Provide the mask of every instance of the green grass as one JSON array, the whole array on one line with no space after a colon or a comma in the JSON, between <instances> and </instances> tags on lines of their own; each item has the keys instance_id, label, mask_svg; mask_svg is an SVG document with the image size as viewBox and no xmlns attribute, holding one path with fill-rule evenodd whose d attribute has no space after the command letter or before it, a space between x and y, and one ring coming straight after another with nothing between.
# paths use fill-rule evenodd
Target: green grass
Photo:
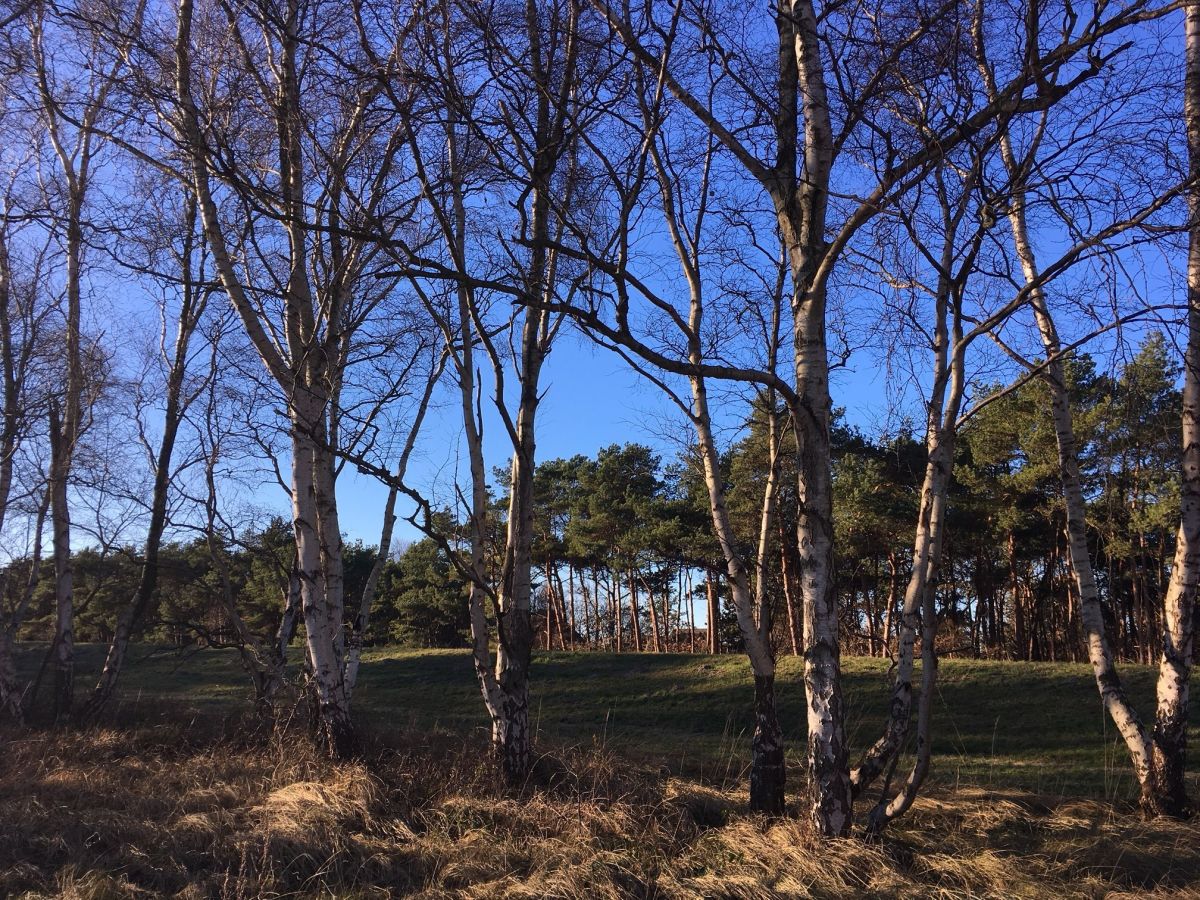
<instances>
[{"instance_id":1,"label":"green grass","mask_svg":"<svg viewBox=\"0 0 1200 900\"><path fill-rule=\"evenodd\" d=\"M966 785L1029 791L1041 794L1129 800L1135 790L1124 748L1102 709L1087 665L1055 663L1021 663L946 659L940 665L935 722L933 779L944 786ZM538 653L533 668L531 712L540 747L603 745L623 756L709 780L740 779L747 760L752 680L743 656L635 655ZM383 647L366 653L354 705L358 722L380 737L397 732L485 733L487 724L467 651L418 651ZM212 650L185 653L139 646L122 684L121 715L132 720L162 714L177 720L181 713L207 721L236 718L248 707L249 685L232 652ZM848 657L843 663L849 734L854 753L878 736L887 702L887 661ZM782 658L776 690L792 764L800 765L804 750L804 707L800 660ZM1140 665L1121 669L1130 694L1144 717L1152 714L1154 671ZM86 692L103 656L102 646L79 646L78 694ZM37 668L45 647L27 646L21 650L21 667L28 673Z\"/></svg>"}]
</instances>

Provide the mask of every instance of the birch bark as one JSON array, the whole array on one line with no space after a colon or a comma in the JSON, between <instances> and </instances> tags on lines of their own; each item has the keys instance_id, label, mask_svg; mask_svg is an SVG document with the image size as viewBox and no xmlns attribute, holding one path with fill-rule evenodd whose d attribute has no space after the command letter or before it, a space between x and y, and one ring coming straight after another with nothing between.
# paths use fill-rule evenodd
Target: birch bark
<instances>
[{"instance_id":1,"label":"birch bark","mask_svg":"<svg viewBox=\"0 0 1200 900\"><path fill-rule=\"evenodd\" d=\"M1197 586L1200 581L1200 2L1190 0L1184 5L1186 54L1184 114L1188 146L1189 174L1192 183L1188 196L1190 224L1187 263L1187 334L1184 361L1180 517L1173 562L1164 604L1162 647L1156 691L1157 701L1152 748L1157 813L1183 818L1193 811L1186 793L1185 767L1190 675L1193 661L1196 626Z\"/></svg>"}]
</instances>

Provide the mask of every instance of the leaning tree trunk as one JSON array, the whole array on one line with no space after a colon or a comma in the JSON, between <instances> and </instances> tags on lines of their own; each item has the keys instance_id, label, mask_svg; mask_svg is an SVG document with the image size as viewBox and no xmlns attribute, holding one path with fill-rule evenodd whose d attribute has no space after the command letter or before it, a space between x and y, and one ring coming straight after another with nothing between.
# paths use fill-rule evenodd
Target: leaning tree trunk
<instances>
[{"instance_id":1,"label":"leaning tree trunk","mask_svg":"<svg viewBox=\"0 0 1200 900\"><path fill-rule=\"evenodd\" d=\"M182 390L191 336L204 303L202 298L198 302L192 297L196 289L191 280L190 246L195 216L193 203L189 217L189 229L182 262L184 275L184 300L181 309L172 362L167 382L163 432L156 460L151 503L151 514L144 546L144 557L138 583L128 606L120 613L100 677L81 715L85 721L95 720L115 694L118 680L123 667L132 633L138 627L151 603L157 587L159 551L166 524L173 452L182 415Z\"/></svg>"},{"instance_id":2,"label":"leaning tree trunk","mask_svg":"<svg viewBox=\"0 0 1200 900\"><path fill-rule=\"evenodd\" d=\"M1171 576L1164 602L1163 645L1157 684L1157 706L1153 737L1153 764L1157 812L1180 818L1192 813L1185 786L1185 759L1190 677L1195 643L1197 585L1200 580L1200 1L1190 0L1186 5L1186 46L1185 117L1192 184L1188 204L1190 220L1187 277L1188 325L1184 367L1182 442L1181 516Z\"/></svg>"},{"instance_id":3,"label":"leaning tree trunk","mask_svg":"<svg viewBox=\"0 0 1200 900\"><path fill-rule=\"evenodd\" d=\"M395 510L397 491L394 486L389 492L384 510L382 531L376 557L363 589L358 610L353 623L346 652L344 681L347 695L351 696L357 683L362 650L369 622L369 617L379 581L388 559L396 517Z\"/></svg>"},{"instance_id":4,"label":"leaning tree trunk","mask_svg":"<svg viewBox=\"0 0 1200 900\"><path fill-rule=\"evenodd\" d=\"M750 589L747 571L737 547L737 542L728 510L718 456L713 436L705 383L701 377L691 377L692 417L698 440L714 530L726 561L733 606L754 677L754 704L755 726L751 742L750 809L774 815L783 813L786 776L783 735L778 718L775 699L775 661L770 648L770 617L761 615L755 622L755 603ZM773 461L765 490L763 531L769 536L773 521L773 506L777 487L778 465ZM693 334L699 335L698 310L693 311ZM756 590L765 591L765 584L761 580Z\"/></svg>"},{"instance_id":5,"label":"leaning tree trunk","mask_svg":"<svg viewBox=\"0 0 1200 900\"><path fill-rule=\"evenodd\" d=\"M344 679L345 691L348 699L352 696L358 677L362 650L369 623L370 612L377 592L378 584L389 557L396 518L395 508L398 491L397 485L403 481L407 472L407 466L413 450L434 390L447 359L447 354L443 353L430 375L396 467L395 478L385 503L380 539L375 560L361 594L358 611L354 620L346 653ZM285 646L280 649L282 659Z\"/></svg>"},{"instance_id":6,"label":"leaning tree trunk","mask_svg":"<svg viewBox=\"0 0 1200 900\"><path fill-rule=\"evenodd\" d=\"M1009 217L1015 246L1029 290L1029 296L1046 357L1044 380L1050 393L1052 418L1058 450L1060 473L1066 509L1069 559L1079 605L1079 615L1087 636L1088 654L1101 699L1127 746L1142 793L1142 806L1148 810L1154 807L1150 740L1122 685L1105 631L1102 608L1087 543L1086 524L1086 502L1083 493L1073 419L1059 337L1043 291L1038 287L1039 273L1026 222L1024 196L1018 189L1011 201ZM1010 140L1004 135L1001 142L1001 150L1010 173L1016 175L1018 171Z\"/></svg>"}]
</instances>

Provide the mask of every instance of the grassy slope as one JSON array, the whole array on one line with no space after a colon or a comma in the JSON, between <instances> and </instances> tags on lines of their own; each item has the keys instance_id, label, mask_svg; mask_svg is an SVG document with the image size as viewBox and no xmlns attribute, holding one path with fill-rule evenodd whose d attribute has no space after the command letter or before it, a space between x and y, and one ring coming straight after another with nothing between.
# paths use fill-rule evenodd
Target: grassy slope
<instances>
[{"instance_id":1,"label":"grassy slope","mask_svg":"<svg viewBox=\"0 0 1200 900\"><path fill-rule=\"evenodd\" d=\"M733 782L742 778L751 724L749 671L742 656L538 654L534 663L532 711L542 747L603 745L619 754L713 782ZM1025 790L1043 794L1128 800L1133 787L1126 756L1101 708L1087 665L944 660L939 668L939 695L935 715L934 778L942 784ZM466 651L415 651L384 647L367 653L356 701L359 720L376 733L483 732L487 725ZM247 684L232 653L212 650L183 656L139 648L123 686L124 715L135 720L164 707L174 719L188 707L204 718L240 713L245 707ZM877 736L888 696L885 661L850 657L843 661L852 746L861 747ZM799 764L803 748L804 711L800 661L789 657L780 661L779 705L793 764ZM1145 716L1153 710L1153 671L1128 665L1122 670L1133 698ZM86 688L103 655L100 646L80 647L80 690ZM23 654L23 669L35 668L41 649L29 647ZM1193 701L1193 722L1200 723Z\"/></svg>"},{"instance_id":2,"label":"grassy slope","mask_svg":"<svg viewBox=\"0 0 1200 900\"><path fill-rule=\"evenodd\" d=\"M747 812L744 767L749 690L745 661L738 657L538 655L534 705L543 757L526 783L512 790L499 786L486 751L486 725L465 652L372 651L355 705L374 735L361 762L337 765L320 758L298 728L266 734L246 726L246 683L231 653L208 652L182 657L139 649L124 685L120 726L88 730L0 729L0 897L111 900L118 898L410 897L414 900L775 900L779 898L1024 898L1050 900L1149 897L1200 900L1200 833L1195 822L1143 821L1125 806L1077 796L1124 798L1130 786L1123 752L1111 742L1085 667L945 661L939 695L937 781L879 845L816 841L802 816L769 821ZM886 696L885 670L877 660L845 661L852 727L858 746L874 736ZM798 664L790 658L782 663L781 711L796 753L803 713ZM81 647L80 692L101 660L102 647ZM1135 697L1147 709L1152 672L1129 669ZM44 647L23 649L22 668L35 670Z\"/></svg>"}]
</instances>

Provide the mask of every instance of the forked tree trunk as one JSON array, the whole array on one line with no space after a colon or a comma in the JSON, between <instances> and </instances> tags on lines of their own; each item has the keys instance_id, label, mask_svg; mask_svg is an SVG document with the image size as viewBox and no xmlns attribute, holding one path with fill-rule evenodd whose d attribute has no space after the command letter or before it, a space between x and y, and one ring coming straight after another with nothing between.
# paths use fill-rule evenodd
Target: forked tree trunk
<instances>
[{"instance_id":1,"label":"forked tree trunk","mask_svg":"<svg viewBox=\"0 0 1200 900\"><path fill-rule=\"evenodd\" d=\"M308 659L311 665L309 676L319 719L316 724L323 744L332 757L343 758L353 756L357 748L343 676L340 581L332 581L324 577L323 564L340 551L340 539L336 549L326 544L321 533L321 511L319 507L317 475L325 462L309 434L321 434L322 411L319 402L308 396L294 399L293 403L297 411L293 420L292 498L294 531L297 549L297 566ZM336 593L326 593L332 586Z\"/></svg>"},{"instance_id":2,"label":"forked tree trunk","mask_svg":"<svg viewBox=\"0 0 1200 900\"><path fill-rule=\"evenodd\" d=\"M826 276L821 270L828 251L825 234L834 142L815 4L798 0L776 18L780 41L780 115L791 118L799 102L805 138L798 143L793 123L785 127L787 145L782 150L786 183L772 192L781 235L787 248L791 274L795 385L796 399L789 408L798 441L798 515L797 532L802 604L808 737L808 814L818 833L828 836L848 835L853 820L840 666L839 623L833 581L833 510L830 424L831 406L826 326ZM796 178L796 152L802 146L804 179Z\"/></svg>"},{"instance_id":3,"label":"forked tree trunk","mask_svg":"<svg viewBox=\"0 0 1200 900\"><path fill-rule=\"evenodd\" d=\"M911 808L929 771L932 747L932 711L938 661L936 646L937 618L935 604L935 592L928 588L923 594L921 619L922 637L922 666L921 691L918 703L915 761L905 782L895 797L888 801L885 790L869 814L866 832L869 839L879 836L890 822ZM935 501L935 510L932 517L936 535L935 541L940 544L944 532L942 527L946 500L944 495ZM930 563L932 570L926 580L931 585L936 582L936 569L941 550L937 546L931 556Z\"/></svg>"},{"instance_id":4,"label":"forked tree trunk","mask_svg":"<svg viewBox=\"0 0 1200 900\"><path fill-rule=\"evenodd\" d=\"M943 432L940 410L942 401L938 397L937 404L939 421L931 426L928 441L930 452L923 483L920 510L914 542L912 572L905 594L897 636L897 665L884 733L868 751L851 774L852 789L856 798L885 771L899 753L908 734L913 695L914 645L918 629L923 629L926 635L932 634L933 626L927 623L924 613L927 601L934 593L942 537L940 509L945 504L953 463L954 435Z\"/></svg>"},{"instance_id":5,"label":"forked tree trunk","mask_svg":"<svg viewBox=\"0 0 1200 900\"><path fill-rule=\"evenodd\" d=\"M540 357L538 346L538 316L531 311L527 314L522 350L526 365L521 402L517 419L518 445L514 451L510 475L510 497L505 554L502 568L498 603L500 639L497 650L496 679L502 695L502 703L493 718L493 738L500 752L504 775L510 784L520 783L528 774L532 762L528 702L528 680L534 637L530 615L532 544L534 525L533 484L535 452L534 423L538 403L537 386Z\"/></svg>"},{"instance_id":6,"label":"forked tree trunk","mask_svg":"<svg viewBox=\"0 0 1200 900\"><path fill-rule=\"evenodd\" d=\"M78 441L82 431L85 386L82 353L82 285L85 247L84 234L85 201L89 187L96 135L92 128L120 69L113 68L84 103L80 125L74 147L68 146L61 128L62 115L58 99L53 98L40 11L33 16L32 53L38 76L37 81L49 141L54 151L66 189L65 234L65 379L61 397L52 401L50 427L51 458L49 475L56 585L55 591L56 625L54 647L54 681L53 714L56 722L71 716L74 697L74 597L70 539L71 523L68 502L69 483Z\"/></svg>"},{"instance_id":7,"label":"forked tree trunk","mask_svg":"<svg viewBox=\"0 0 1200 900\"><path fill-rule=\"evenodd\" d=\"M952 202L944 193L938 192L946 230L943 235L936 292L932 358L933 382L928 405L925 441L927 457L912 553L912 566L897 631L897 660L888 718L883 734L865 754L859 766L850 773L851 787L856 797L896 760L908 735L912 704L915 638L919 627L923 633L922 707L926 707L934 685L936 655L933 638L936 628L934 598L944 542L944 513L953 472L957 422L966 383L961 322L961 292L973 265L974 254L968 253L961 269L956 271L957 232L966 215L973 185L966 183L961 198ZM886 788L870 819L869 831L878 833L888 822L908 809L923 781L929 764L918 757L918 764L898 797L889 805ZM918 749L929 743L929 710L919 710Z\"/></svg>"},{"instance_id":8,"label":"forked tree trunk","mask_svg":"<svg viewBox=\"0 0 1200 900\"><path fill-rule=\"evenodd\" d=\"M329 332L321 339L310 275L304 164L298 121L300 117L298 42L294 33L295 3L282 12L289 17L278 61L280 104L275 111L281 160L286 164L279 181L289 248L284 320L287 352L285 356L261 319L259 308L248 296L226 241L210 182L209 143L202 130L199 113L191 90L192 0L179 0L174 52L179 136L188 151L191 175L204 231L220 281L266 369L287 400L292 450L291 478L293 518L302 609L305 625L311 684L318 712L317 728L328 752L337 757L349 756L357 749L343 678L343 582L341 541L334 490L334 458L329 446L330 375L327 342L335 337ZM326 328L335 330L340 324L333 315Z\"/></svg>"}]
</instances>

